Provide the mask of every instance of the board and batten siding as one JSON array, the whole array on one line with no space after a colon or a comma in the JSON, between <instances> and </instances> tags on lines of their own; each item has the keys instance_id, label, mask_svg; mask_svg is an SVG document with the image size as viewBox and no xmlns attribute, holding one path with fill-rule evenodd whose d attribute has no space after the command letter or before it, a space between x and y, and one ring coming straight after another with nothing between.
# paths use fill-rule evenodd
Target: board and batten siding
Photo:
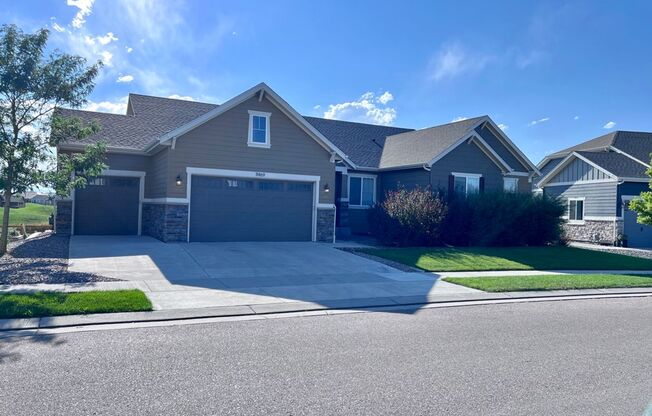
<instances>
[{"instance_id":1,"label":"board and batten siding","mask_svg":"<svg viewBox=\"0 0 652 416\"><path fill-rule=\"evenodd\" d=\"M499 167L474 143L467 141L450 152L432 165L430 175L430 181L432 189L447 192L448 188L449 175L453 172L480 174L485 178L485 191L501 191L504 189L503 174ZM522 179L526 181L527 177Z\"/></svg>"},{"instance_id":2,"label":"board and batten siding","mask_svg":"<svg viewBox=\"0 0 652 416\"><path fill-rule=\"evenodd\" d=\"M583 181L610 179L610 176L603 171L591 165L580 159L574 159L549 181L549 183L559 183Z\"/></svg>"},{"instance_id":3,"label":"board and batten siding","mask_svg":"<svg viewBox=\"0 0 652 416\"><path fill-rule=\"evenodd\" d=\"M175 149L169 150L166 185L168 197L185 198L187 182L186 167L191 167L296 174L320 176L319 203L334 203L335 165L331 160L330 153L287 116L265 95L260 103L257 96L253 97L200 126L177 138ZM269 122L271 148L250 147L247 145L249 122L248 110L272 113ZM176 175L182 176L183 186L176 186ZM331 192L324 192L324 187L328 183Z\"/></svg>"},{"instance_id":4,"label":"board and batten siding","mask_svg":"<svg viewBox=\"0 0 652 416\"><path fill-rule=\"evenodd\" d=\"M475 130L490 147L513 169L520 172L529 172L530 168L520 161L514 155L492 131L486 123L476 128Z\"/></svg>"},{"instance_id":5,"label":"board and batten siding","mask_svg":"<svg viewBox=\"0 0 652 416\"><path fill-rule=\"evenodd\" d=\"M545 186L544 193L547 195L560 198L566 206L568 198L585 198L584 203L584 216L609 217L615 217L617 214L617 181L611 182L587 183L580 182L569 185Z\"/></svg>"}]
</instances>

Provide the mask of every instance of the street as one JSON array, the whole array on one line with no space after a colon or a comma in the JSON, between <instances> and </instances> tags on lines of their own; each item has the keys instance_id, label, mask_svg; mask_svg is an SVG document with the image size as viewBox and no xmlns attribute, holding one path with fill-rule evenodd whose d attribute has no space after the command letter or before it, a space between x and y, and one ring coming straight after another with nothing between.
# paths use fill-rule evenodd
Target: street
<instances>
[{"instance_id":1,"label":"street","mask_svg":"<svg viewBox=\"0 0 652 416\"><path fill-rule=\"evenodd\" d=\"M611 299L476 306L422 310L414 314L390 313L362 313L225 322L217 323L0 338L0 415L68 415L113 414L117 415L206 414L360 415L377 414L470 415L641 415L652 402L652 300L648 299Z\"/></svg>"}]
</instances>

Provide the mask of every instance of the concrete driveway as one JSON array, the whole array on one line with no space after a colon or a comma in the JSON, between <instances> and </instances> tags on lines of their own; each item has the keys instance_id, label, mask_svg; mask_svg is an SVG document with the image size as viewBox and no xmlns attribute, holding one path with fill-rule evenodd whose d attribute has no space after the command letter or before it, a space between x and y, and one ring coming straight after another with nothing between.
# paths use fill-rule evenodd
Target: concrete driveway
<instances>
[{"instance_id":1,"label":"concrete driveway","mask_svg":"<svg viewBox=\"0 0 652 416\"><path fill-rule=\"evenodd\" d=\"M146 292L157 309L175 309L272 303L301 301L335 305L342 300L401 297L412 297L414 302L424 301L433 294L460 294L477 291L439 281L432 274L403 272L372 260L339 250L328 244L308 243L164 243L149 237L97 236L75 236L71 238L69 267L71 271L95 273L131 282Z\"/></svg>"}]
</instances>

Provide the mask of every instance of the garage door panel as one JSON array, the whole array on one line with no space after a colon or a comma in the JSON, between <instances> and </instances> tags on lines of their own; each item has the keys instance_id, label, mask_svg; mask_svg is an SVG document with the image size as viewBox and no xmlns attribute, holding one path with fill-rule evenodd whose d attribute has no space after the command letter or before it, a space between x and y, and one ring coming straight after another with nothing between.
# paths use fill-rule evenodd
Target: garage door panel
<instances>
[{"instance_id":1,"label":"garage door panel","mask_svg":"<svg viewBox=\"0 0 652 416\"><path fill-rule=\"evenodd\" d=\"M192 179L190 227L191 241L310 241L312 234L312 215L313 187L311 183L297 183L282 181L277 181L207 177L197 176Z\"/></svg>"},{"instance_id":2,"label":"garage door panel","mask_svg":"<svg viewBox=\"0 0 652 416\"><path fill-rule=\"evenodd\" d=\"M138 225L140 189L140 178L122 177L99 177L94 179L84 188L76 189L75 194L75 217L74 232L78 235L134 235L138 233Z\"/></svg>"}]
</instances>

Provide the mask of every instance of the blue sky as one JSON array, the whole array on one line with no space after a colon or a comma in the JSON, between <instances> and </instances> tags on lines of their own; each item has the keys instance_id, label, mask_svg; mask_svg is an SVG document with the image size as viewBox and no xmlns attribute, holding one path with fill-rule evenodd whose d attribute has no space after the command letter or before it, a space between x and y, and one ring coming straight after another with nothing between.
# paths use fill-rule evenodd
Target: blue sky
<instances>
[{"instance_id":1,"label":"blue sky","mask_svg":"<svg viewBox=\"0 0 652 416\"><path fill-rule=\"evenodd\" d=\"M220 103L264 80L302 114L419 128L488 113L535 163L548 153L616 129L652 131L652 75L651 26L652 2L554 1L465 2L295 1L59 0L47 1L28 0L2 3L0 22L17 24L28 32L40 27L51 28L51 46L106 63L87 108L102 111L123 112L128 92L181 97Z\"/></svg>"}]
</instances>

